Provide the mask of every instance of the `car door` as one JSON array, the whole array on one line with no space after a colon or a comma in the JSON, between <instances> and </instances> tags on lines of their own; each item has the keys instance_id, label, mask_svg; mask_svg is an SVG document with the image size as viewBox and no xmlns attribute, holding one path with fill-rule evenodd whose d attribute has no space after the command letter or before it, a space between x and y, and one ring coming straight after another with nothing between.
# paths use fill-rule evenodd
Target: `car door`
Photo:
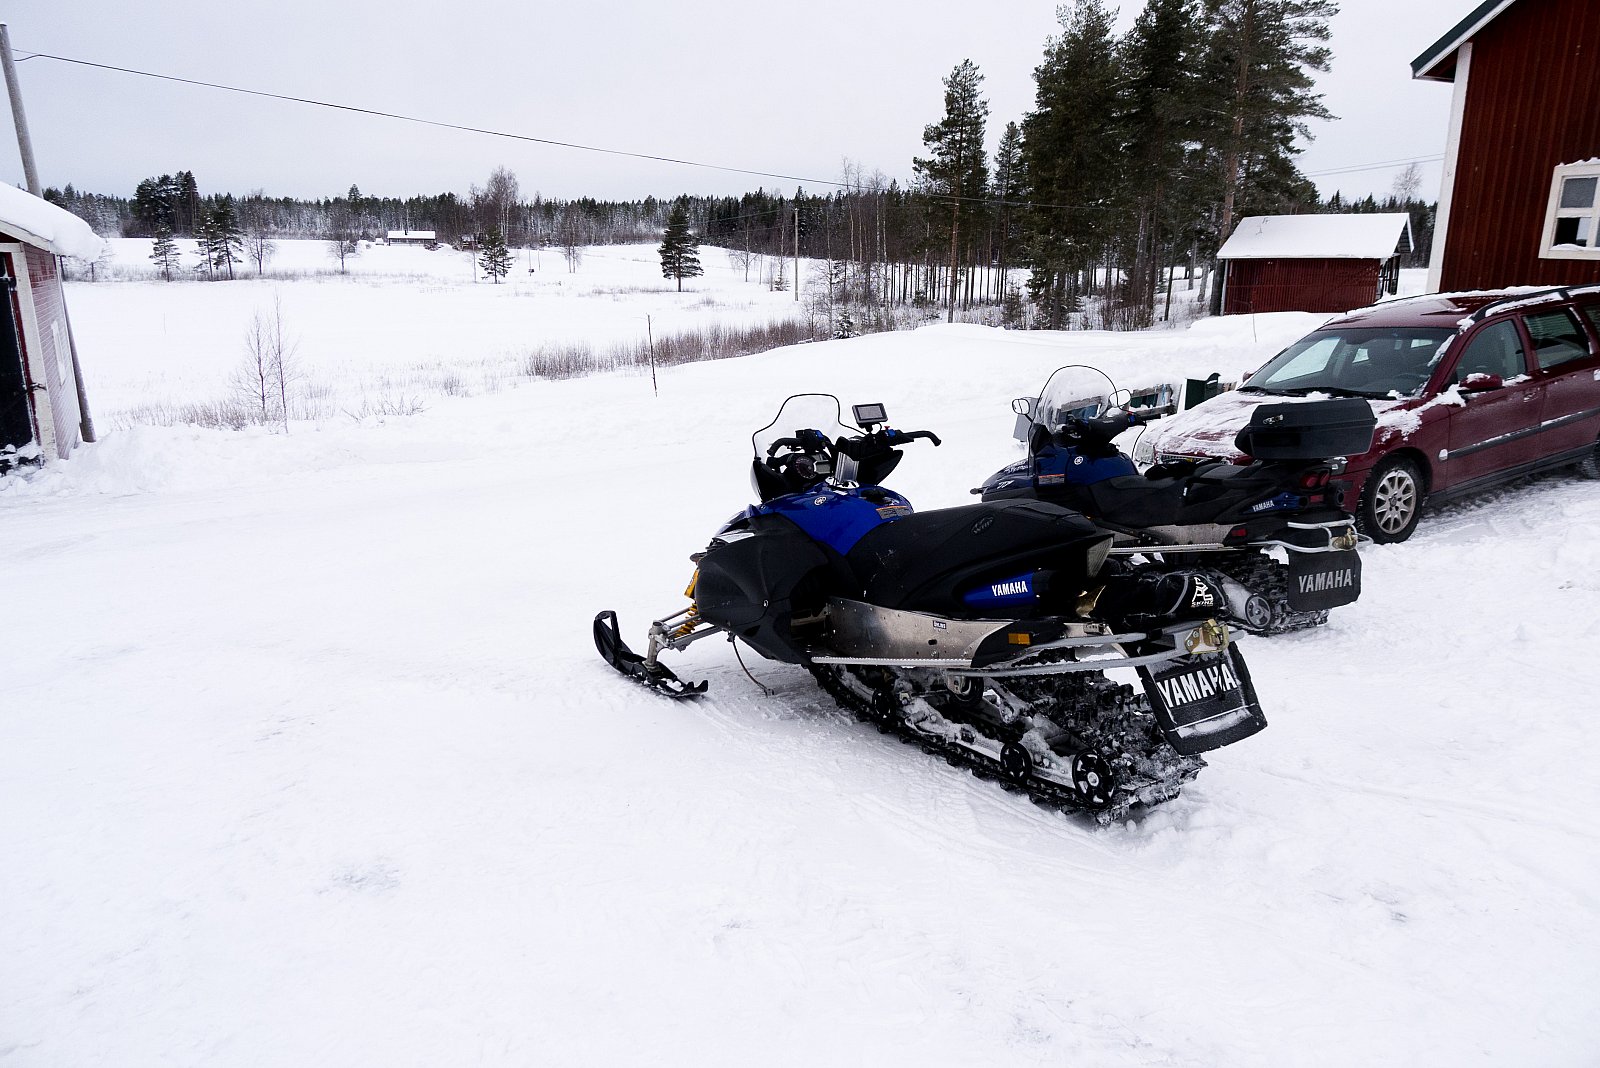
<instances>
[{"instance_id":1,"label":"car door","mask_svg":"<svg viewBox=\"0 0 1600 1068\"><path fill-rule=\"evenodd\" d=\"M1498 475L1530 462L1536 451L1533 441L1540 428L1544 387L1529 373L1528 347L1517 317L1510 316L1481 325L1466 341L1447 384L1458 385L1472 374L1498 374L1505 384L1496 390L1461 394L1463 404L1450 408L1447 448L1436 475L1436 489L1458 488L1493 479Z\"/></svg>"},{"instance_id":2,"label":"car door","mask_svg":"<svg viewBox=\"0 0 1600 1068\"><path fill-rule=\"evenodd\" d=\"M1593 445L1600 436L1600 302L1583 308L1559 308L1549 312L1527 313L1525 319L1546 389L1541 450L1543 457L1577 453Z\"/></svg>"}]
</instances>

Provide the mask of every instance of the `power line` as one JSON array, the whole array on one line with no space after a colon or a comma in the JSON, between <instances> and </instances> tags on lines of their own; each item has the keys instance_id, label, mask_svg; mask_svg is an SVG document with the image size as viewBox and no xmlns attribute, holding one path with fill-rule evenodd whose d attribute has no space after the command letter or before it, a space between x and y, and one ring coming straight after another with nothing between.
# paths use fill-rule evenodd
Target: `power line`
<instances>
[{"instance_id":1,"label":"power line","mask_svg":"<svg viewBox=\"0 0 1600 1068\"><path fill-rule=\"evenodd\" d=\"M446 122L400 113L153 72L41 52L32 52L22 59L43 58L64 63L182 84L390 119L457 131L570 149L782 180L859 192L887 192L879 187L804 177L564 141L513 132ZM936 193L924 193L930 197L941 201L1086 211L1111 211L1116 209L1094 205L1042 204Z\"/></svg>"},{"instance_id":2,"label":"power line","mask_svg":"<svg viewBox=\"0 0 1600 1068\"><path fill-rule=\"evenodd\" d=\"M841 189L852 192L884 193L882 188L725 165L571 142L502 130L447 122L394 112L159 73L42 52L30 52L18 61L42 58L63 63L182 84L424 125L431 127L569 149L726 172ZM946 202L982 203L996 206L1077 211L1114 211L1119 209L1104 206L1042 203L924 192L927 197ZM1307 178L1353 173L1415 162L1432 162L1442 160L1443 154L1335 168L1305 174Z\"/></svg>"},{"instance_id":3,"label":"power line","mask_svg":"<svg viewBox=\"0 0 1600 1068\"><path fill-rule=\"evenodd\" d=\"M1441 153L1432 155L1386 161L1372 164L1344 166L1313 172L1306 172L1306 177L1312 177L1334 175L1380 169L1404 164L1442 161L1445 156Z\"/></svg>"}]
</instances>

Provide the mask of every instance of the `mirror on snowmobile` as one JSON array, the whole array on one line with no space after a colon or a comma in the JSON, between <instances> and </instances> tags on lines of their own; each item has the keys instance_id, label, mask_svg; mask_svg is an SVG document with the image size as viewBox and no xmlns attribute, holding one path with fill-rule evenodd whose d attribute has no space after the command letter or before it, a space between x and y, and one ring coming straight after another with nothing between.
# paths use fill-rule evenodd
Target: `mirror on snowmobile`
<instances>
[{"instance_id":1,"label":"mirror on snowmobile","mask_svg":"<svg viewBox=\"0 0 1600 1068\"><path fill-rule=\"evenodd\" d=\"M1033 406L1034 398L1024 397L1020 397L1014 399L1011 403L1011 409L1015 414L1031 418Z\"/></svg>"},{"instance_id":2,"label":"mirror on snowmobile","mask_svg":"<svg viewBox=\"0 0 1600 1068\"><path fill-rule=\"evenodd\" d=\"M1128 408L1132 399L1132 394L1130 390L1123 388L1117 388L1112 391L1108 398L1108 408Z\"/></svg>"},{"instance_id":3,"label":"mirror on snowmobile","mask_svg":"<svg viewBox=\"0 0 1600 1068\"><path fill-rule=\"evenodd\" d=\"M870 432L871 428L876 425L882 425L887 422L886 409L882 403L852 405L853 417L858 426Z\"/></svg>"}]
</instances>

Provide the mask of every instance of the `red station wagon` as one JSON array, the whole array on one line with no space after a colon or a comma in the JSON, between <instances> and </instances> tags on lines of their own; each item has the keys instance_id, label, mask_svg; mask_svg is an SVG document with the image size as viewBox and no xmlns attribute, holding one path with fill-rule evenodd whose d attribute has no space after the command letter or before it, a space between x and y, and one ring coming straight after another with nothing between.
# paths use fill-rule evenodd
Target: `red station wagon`
<instances>
[{"instance_id":1,"label":"red station wagon","mask_svg":"<svg viewBox=\"0 0 1600 1068\"><path fill-rule=\"evenodd\" d=\"M1368 397L1378 422L1372 450L1349 459L1342 479L1345 507L1356 514L1359 527L1377 542L1401 542L1413 533L1426 501L1441 501L1548 468L1572 464L1588 477L1600 478L1600 284L1556 290L1430 295L1386 303L1335 318L1278 354L1239 387L1155 426L1136 449L1136 459L1211 457L1248 462L1232 443L1257 404L1297 397Z\"/></svg>"}]
</instances>

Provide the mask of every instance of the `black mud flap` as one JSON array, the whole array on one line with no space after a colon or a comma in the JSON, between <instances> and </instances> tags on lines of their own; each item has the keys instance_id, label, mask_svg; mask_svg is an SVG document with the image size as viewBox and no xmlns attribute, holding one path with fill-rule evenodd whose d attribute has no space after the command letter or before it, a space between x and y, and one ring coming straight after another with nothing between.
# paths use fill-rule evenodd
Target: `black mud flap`
<instances>
[{"instance_id":1,"label":"black mud flap","mask_svg":"<svg viewBox=\"0 0 1600 1068\"><path fill-rule=\"evenodd\" d=\"M1168 743L1181 755L1196 755L1237 742L1264 729L1268 723L1261 709L1242 655L1235 646L1229 646L1219 653L1184 657L1149 668L1141 666L1138 670L1153 711Z\"/></svg>"},{"instance_id":2,"label":"black mud flap","mask_svg":"<svg viewBox=\"0 0 1600 1068\"><path fill-rule=\"evenodd\" d=\"M1322 553L1289 552L1288 603L1292 610L1306 612L1325 610L1351 604L1359 598L1361 582L1361 561L1359 552L1354 549Z\"/></svg>"},{"instance_id":3,"label":"black mud flap","mask_svg":"<svg viewBox=\"0 0 1600 1068\"><path fill-rule=\"evenodd\" d=\"M658 663L652 664L629 648L621 638L615 612L609 610L598 613L593 623L593 633L596 646L603 659L620 673L658 692L674 698L694 697L706 693L708 686L706 682L684 683L669 669Z\"/></svg>"}]
</instances>

